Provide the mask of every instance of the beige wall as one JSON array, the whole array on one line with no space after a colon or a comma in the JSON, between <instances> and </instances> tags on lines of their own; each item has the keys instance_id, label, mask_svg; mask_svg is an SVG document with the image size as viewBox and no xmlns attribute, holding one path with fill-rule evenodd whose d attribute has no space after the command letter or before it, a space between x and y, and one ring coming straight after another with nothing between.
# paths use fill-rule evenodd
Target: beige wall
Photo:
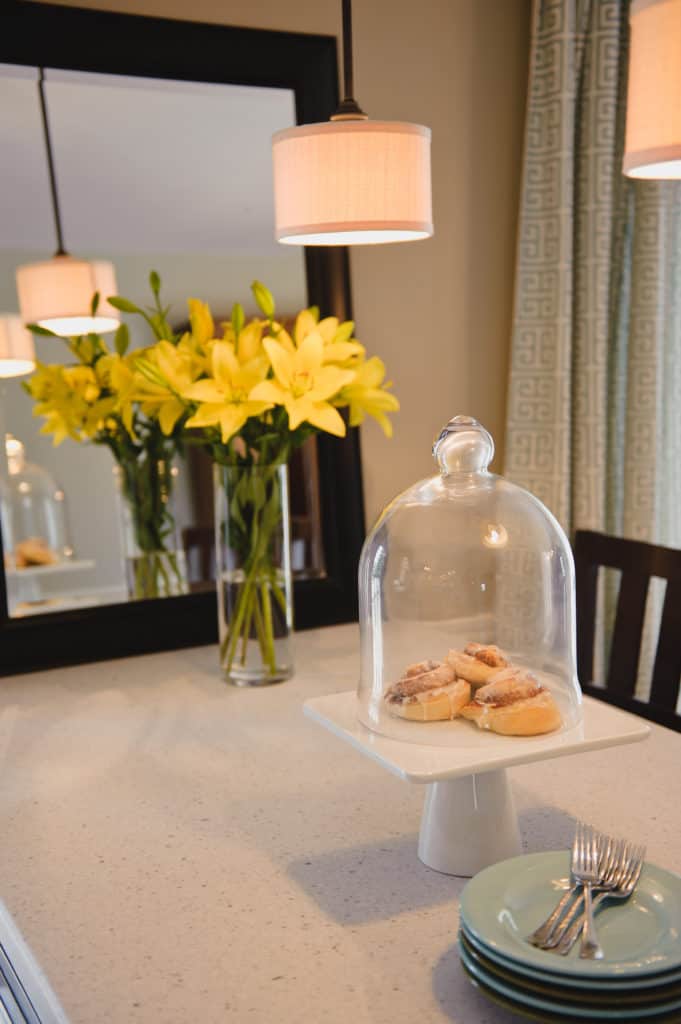
<instances>
[{"instance_id":1,"label":"beige wall","mask_svg":"<svg viewBox=\"0 0 681 1024\"><path fill-rule=\"evenodd\" d=\"M435 237L425 242L353 249L351 256L354 308L359 339L385 359L402 405L390 443L372 422L362 433L367 516L370 522L386 501L419 477L431 474L430 444L442 425L455 413L475 414L492 432L501 451L503 440L515 238L529 39L530 0L354 0L356 92L363 107L374 117L417 121L432 126ZM191 5L185 0L61 0L71 5L294 31L338 34L340 0L193 0Z\"/></svg>"}]
</instances>

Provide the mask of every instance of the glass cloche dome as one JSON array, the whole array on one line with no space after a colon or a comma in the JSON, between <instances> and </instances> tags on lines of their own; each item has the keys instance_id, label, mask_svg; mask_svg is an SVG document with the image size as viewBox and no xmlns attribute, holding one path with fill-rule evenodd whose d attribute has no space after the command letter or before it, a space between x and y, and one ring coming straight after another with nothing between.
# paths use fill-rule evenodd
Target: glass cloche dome
<instances>
[{"instance_id":1,"label":"glass cloche dome","mask_svg":"<svg viewBox=\"0 0 681 1024\"><path fill-rule=\"evenodd\" d=\"M70 560L73 555L66 522L64 493L46 469L26 461L23 443L10 435L5 438L8 475L6 481L0 481L0 509L2 516L3 544L8 568L19 569L53 565Z\"/></svg>"},{"instance_id":2,"label":"glass cloche dome","mask_svg":"<svg viewBox=\"0 0 681 1024\"><path fill-rule=\"evenodd\" d=\"M570 729L581 722L581 692L576 674L574 566L569 542L555 518L533 495L487 470L495 451L491 436L475 419L457 415L445 427L432 448L440 473L411 487L388 504L367 538L361 555L359 577L361 664L358 704L360 721L373 730L397 739L442 746L495 741L492 734L532 736Z\"/></svg>"}]
</instances>

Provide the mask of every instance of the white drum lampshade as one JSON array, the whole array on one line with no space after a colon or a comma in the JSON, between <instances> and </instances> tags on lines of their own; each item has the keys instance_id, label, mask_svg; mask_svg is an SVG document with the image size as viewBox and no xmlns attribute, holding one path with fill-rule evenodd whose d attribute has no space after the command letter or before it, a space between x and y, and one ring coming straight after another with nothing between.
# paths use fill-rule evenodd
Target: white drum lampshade
<instances>
[{"instance_id":1,"label":"white drum lampshade","mask_svg":"<svg viewBox=\"0 0 681 1024\"><path fill-rule=\"evenodd\" d=\"M422 239L433 235L430 160L431 129L416 124L358 119L339 119L287 129L273 135L273 153L276 236L280 243L302 245L351 245L384 243Z\"/></svg>"},{"instance_id":2,"label":"white drum lampshade","mask_svg":"<svg viewBox=\"0 0 681 1024\"><path fill-rule=\"evenodd\" d=\"M114 264L103 261L85 261L63 254L46 261L24 265L17 268L16 279L20 310L24 323L35 323L62 336L72 336L90 332L105 333L116 329L120 322L120 315L107 301L107 297L117 293ZM91 316L91 305L94 293L99 292L100 297L96 315Z\"/></svg>"},{"instance_id":3,"label":"white drum lampshade","mask_svg":"<svg viewBox=\"0 0 681 1024\"><path fill-rule=\"evenodd\" d=\"M21 317L16 314L0 314L0 378L10 378L30 374L35 368L35 355L33 339L29 331L25 328Z\"/></svg>"},{"instance_id":4,"label":"white drum lampshade","mask_svg":"<svg viewBox=\"0 0 681 1024\"><path fill-rule=\"evenodd\" d=\"M636 178L659 179L681 178L681 0L633 0L630 14L631 34L625 146L623 169L625 175Z\"/></svg>"}]
</instances>

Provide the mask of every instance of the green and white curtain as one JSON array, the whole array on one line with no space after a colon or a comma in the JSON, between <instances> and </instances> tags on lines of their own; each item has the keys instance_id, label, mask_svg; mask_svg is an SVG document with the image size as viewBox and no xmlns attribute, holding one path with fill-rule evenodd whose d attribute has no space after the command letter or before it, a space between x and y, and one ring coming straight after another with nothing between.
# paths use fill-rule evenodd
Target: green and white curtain
<instances>
[{"instance_id":1,"label":"green and white curtain","mask_svg":"<svg viewBox=\"0 0 681 1024\"><path fill-rule=\"evenodd\" d=\"M506 475L537 495L552 510L569 534L583 527L681 548L681 182L630 182L621 172L624 139L629 5L627 0L535 0L518 246L506 448ZM654 620L659 595L648 602Z\"/></svg>"},{"instance_id":2,"label":"green and white curtain","mask_svg":"<svg viewBox=\"0 0 681 1024\"><path fill-rule=\"evenodd\" d=\"M621 176L626 95L628 3L624 0L535 0L521 207L507 429L506 474L541 497L570 534L575 528L589 528L681 547L681 184L631 181Z\"/></svg>"}]
</instances>

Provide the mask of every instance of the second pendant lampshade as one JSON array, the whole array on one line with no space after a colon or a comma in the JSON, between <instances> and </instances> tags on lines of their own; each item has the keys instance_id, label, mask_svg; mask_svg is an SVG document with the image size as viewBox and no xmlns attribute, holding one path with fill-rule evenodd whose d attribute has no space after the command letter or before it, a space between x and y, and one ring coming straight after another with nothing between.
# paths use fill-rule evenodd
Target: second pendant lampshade
<instances>
[{"instance_id":1,"label":"second pendant lampshade","mask_svg":"<svg viewBox=\"0 0 681 1024\"><path fill-rule=\"evenodd\" d=\"M433 234L430 179L430 129L419 125L399 122L341 119L288 129L277 133L273 139L276 239L284 244L315 245L348 245L396 242L426 238Z\"/></svg>"},{"instance_id":2,"label":"second pendant lampshade","mask_svg":"<svg viewBox=\"0 0 681 1024\"><path fill-rule=\"evenodd\" d=\"M20 316L16 314L0 314L0 378L10 378L24 375L32 372L35 368L35 355L33 339L31 333L25 328ZM0 441L3 434L0 430ZM0 448L0 458L3 453Z\"/></svg>"},{"instance_id":3,"label":"second pendant lampshade","mask_svg":"<svg viewBox=\"0 0 681 1024\"><path fill-rule=\"evenodd\" d=\"M681 179L681 0L633 0L630 10L631 32L625 146L623 170L630 177L650 179Z\"/></svg>"},{"instance_id":4,"label":"second pendant lampshade","mask_svg":"<svg viewBox=\"0 0 681 1024\"><path fill-rule=\"evenodd\" d=\"M62 336L78 335L90 332L103 333L117 329L120 321L119 313L104 298L117 293L113 263L81 260L63 253L43 262L26 264L17 268L16 277L19 305L24 322L37 324ZM96 316L89 313L94 292L101 294Z\"/></svg>"}]
</instances>

